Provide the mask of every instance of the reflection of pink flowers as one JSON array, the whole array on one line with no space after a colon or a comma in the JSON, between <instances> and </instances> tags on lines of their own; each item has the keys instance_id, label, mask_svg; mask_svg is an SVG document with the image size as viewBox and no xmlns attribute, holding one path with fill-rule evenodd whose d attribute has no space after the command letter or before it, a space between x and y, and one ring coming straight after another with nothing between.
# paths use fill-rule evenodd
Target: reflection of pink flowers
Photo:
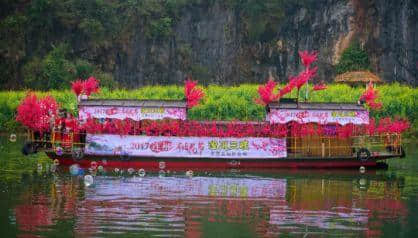
<instances>
[{"instance_id":1,"label":"reflection of pink flowers","mask_svg":"<svg viewBox=\"0 0 418 238\"><path fill-rule=\"evenodd\" d=\"M44 204L48 204L48 198L40 195L38 198L38 204L27 204L19 205L15 208L16 220L19 225L19 229L27 231L35 231L39 230L42 226L48 226L53 224L53 214L49 207Z\"/></svg>"}]
</instances>

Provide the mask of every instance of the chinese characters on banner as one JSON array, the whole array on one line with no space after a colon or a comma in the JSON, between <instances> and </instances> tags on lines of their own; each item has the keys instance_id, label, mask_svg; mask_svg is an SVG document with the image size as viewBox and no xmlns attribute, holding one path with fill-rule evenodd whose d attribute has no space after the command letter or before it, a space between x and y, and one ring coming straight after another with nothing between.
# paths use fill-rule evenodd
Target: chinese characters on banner
<instances>
[{"instance_id":1,"label":"chinese characters on banner","mask_svg":"<svg viewBox=\"0 0 418 238\"><path fill-rule=\"evenodd\" d=\"M86 154L102 155L120 155L162 157L190 157L213 158L283 158L287 156L286 145L286 140L282 138L258 138L254 137L242 138L195 137L176 137L154 136L126 136L102 134L87 134L87 145L85 151Z\"/></svg>"},{"instance_id":2,"label":"chinese characters on banner","mask_svg":"<svg viewBox=\"0 0 418 238\"><path fill-rule=\"evenodd\" d=\"M267 120L271 123L278 123L282 124L287 123L293 121L300 123L318 123L320 124L337 123L341 125L345 125L351 123L356 125L367 124L369 123L369 115L368 111L364 110L310 110L288 109L271 109L267 116Z\"/></svg>"},{"instance_id":3,"label":"chinese characters on banner","mask_svg":"<svg viewBox=\"0 0 418 238\"><path fill-rule=\"evenodd\" d=\"M100 106L81 106L79 109L79 120L84 120L90 117L93 118L103 118L120 119L122 120L128 118L137 121L147 119L155 120L167 118L173 119L177 119L186 120L186 108L156 108L142 107L144 108L136 107L122 107Z\"/></svg>"}]
</instances>

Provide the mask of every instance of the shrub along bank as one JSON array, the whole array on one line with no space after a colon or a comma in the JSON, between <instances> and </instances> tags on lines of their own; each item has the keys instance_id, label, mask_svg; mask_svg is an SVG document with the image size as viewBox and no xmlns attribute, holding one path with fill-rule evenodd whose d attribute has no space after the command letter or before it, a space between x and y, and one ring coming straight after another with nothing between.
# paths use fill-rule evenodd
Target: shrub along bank
<instances>
[{"instance_id":1,"label":"shrub along bank","mask_svg":"<svg viewBox=\"0 0 418 238\"><path fill-rule=\"evenodd\" d=\"M242 85L234 87L228 87L213 85L203 88L206 95L200 105L189 110L189 118L195 120L265 120L265 111L263 107L254 103L254 100L257 96L257 85ZM405 117L409 119L413 127L412 132L415 136L418 128L418 89L398 84L390 84L377 87L380 96L379 100L384 104L380 111L371 113L378 119L389 116L393 117L398 116ZM110 90L103 88L99 94L92 97L99 98L152 99L181 99L184 97L183 90L183 86L149 86L133 90ZM316 102L356 102L364 91L366 87L351 87L347 85L340 84L328 85L328 90L309 92L309 101ZM14 120L16 109L19 104L21 99L25 97L27 91L2 91L0 94L0 131L11 131L20 129L19 124ZM75 95L69 90L58 91L53 90L46 92L36 92L37 95L42 96L49 94L56 98L63 108L66 108L75 113L77 107ZM285 97L296 97L296 91L295 91ZM299 96L303 98L306 90L302 89Z\"/></svg>"}]
</instances>

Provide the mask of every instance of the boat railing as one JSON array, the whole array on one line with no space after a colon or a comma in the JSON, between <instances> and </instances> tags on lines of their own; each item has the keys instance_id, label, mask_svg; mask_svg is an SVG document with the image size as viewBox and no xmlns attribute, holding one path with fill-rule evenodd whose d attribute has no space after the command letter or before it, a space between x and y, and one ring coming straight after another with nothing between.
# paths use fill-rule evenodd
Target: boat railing
<instances>
[{"instance_id":1,"label":"boat railing","mask_svg":"<svg viewBox=\"0 0 418 238\"><path fill-rule=\"evenodd\" d=\"M354 136L343 138L336 136L313 136L291 137L286 137L287 157L290 158L349 158L358 157L360 153L364 153L366 157L402 156L402 139L401 134L385 134L383 135L370 135ZM59 149L65 152L70 152L77 148L83 149L86 144L85 140L86 134L82 133L55 131L41 134L30 131L28 134L28 141L37 144L39 148L48 151L55 151Z\"/></svg>"},{"instance_id":2,"label":"boat railing","mask_svg":"<svg viewBox=\"0 0 418 238\"><path fill-rule=\"evenodd\" d=\"M303 158L335 158L339 157L344 158L350 158L362 156L367 158L371 157L400 156L402 155L402 139L401 134L386 134L384 135L371 135L353 136L346 138L327 136L316 136L294 137L287 138L288 158Z\"/></svg>"}]
</instances>

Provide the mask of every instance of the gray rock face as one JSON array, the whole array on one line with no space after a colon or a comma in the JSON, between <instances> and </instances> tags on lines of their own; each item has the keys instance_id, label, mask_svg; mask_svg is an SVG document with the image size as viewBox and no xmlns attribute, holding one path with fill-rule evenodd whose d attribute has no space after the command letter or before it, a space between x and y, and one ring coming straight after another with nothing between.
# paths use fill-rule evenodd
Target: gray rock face
<instances>
[{"instance_id":1,"label":"gray rock face","mask_svg":"<svg viewBox=\"0 0 418 238\"><path fill-rule=\"evenodd\" d=\"M319 52L318 67L318 75L314 80L331 82L335 77L335 66L339 61L342 52L354 41L358 41L369 56L371 64L371 70L387 82L400 82L416 86L418 69L418 48L417 44L418 0L282 0L274 3L283 2L283 8L275 9L266 15L279 12L282 16L273 21L262 22L267 18L245 18L242 8L245 1L241 1L239 7L232 7L226 3L235 1L211 0L195 4L193 0L179 9L180 13L175 16L170 16L173 21L168 32L162 37L150 37L147 20L133 14L129 15L127 24L121 23L123 29L118 35L104 36L101 44L93 44L79 31L72 33L76 26L71 23L58 24L52 37L44 39L41 34L32 36L28 33L25 47L16 46L17 51L12 54L0 50L0 58L11 61L0 65L0 71L4 68L13 68L8 79L4 76L11 84L21 79L23 65L34 57L43 58L53 45L69 41L72 57L88 61L107 73L111 73L121 85L130 88L150 84L180 84L188 74L203 84L221 84L232 85L244 83L264 83L267 77L272 76L282 83L287 82L289 76L296 75L302 68L297 51L314 50ZM262 37L253 39L251 34L259 29L260 23L264 28L259 32ZM124 14L117 12L124 19ZM6 50L15 48L8 46Z\"/></svg>"},{"instance_id":2,"label":"gray rock face","mask_svg":"<svg viewBox=\"0 0 418 238\"><path fill-rule=\"evenodd\" d=\"M281 82L285 82L289 76L296 74L302 69L298 54L298 50L316 50L320 53L317 65L319 69L316 80L332 81L335 76L334 67L344 49L354 40L358 40L368 53L371 61L372 71L376 72L382 79L388 82L396 81L416 85L417 81L417 1L409 0L396 1L390 0L351 0L318 0L308 8L286 9L286 17L277 25L278 33L273 40L268 43L245 41L247 32L245 24L240 21L239 13L216 3L208 7L195 7L184 11L180 20L175 23L172 36L162 40L147 40L139 26L130 40L113 51L115 64L113 71L116 79L127 86L136 86L153 83L164 84L181 83L186 75L191 74L202 83L207 84L213 83L222 84L255 83L264 82L267 75L272 75Z\"/></svg>"}]
</instances>

